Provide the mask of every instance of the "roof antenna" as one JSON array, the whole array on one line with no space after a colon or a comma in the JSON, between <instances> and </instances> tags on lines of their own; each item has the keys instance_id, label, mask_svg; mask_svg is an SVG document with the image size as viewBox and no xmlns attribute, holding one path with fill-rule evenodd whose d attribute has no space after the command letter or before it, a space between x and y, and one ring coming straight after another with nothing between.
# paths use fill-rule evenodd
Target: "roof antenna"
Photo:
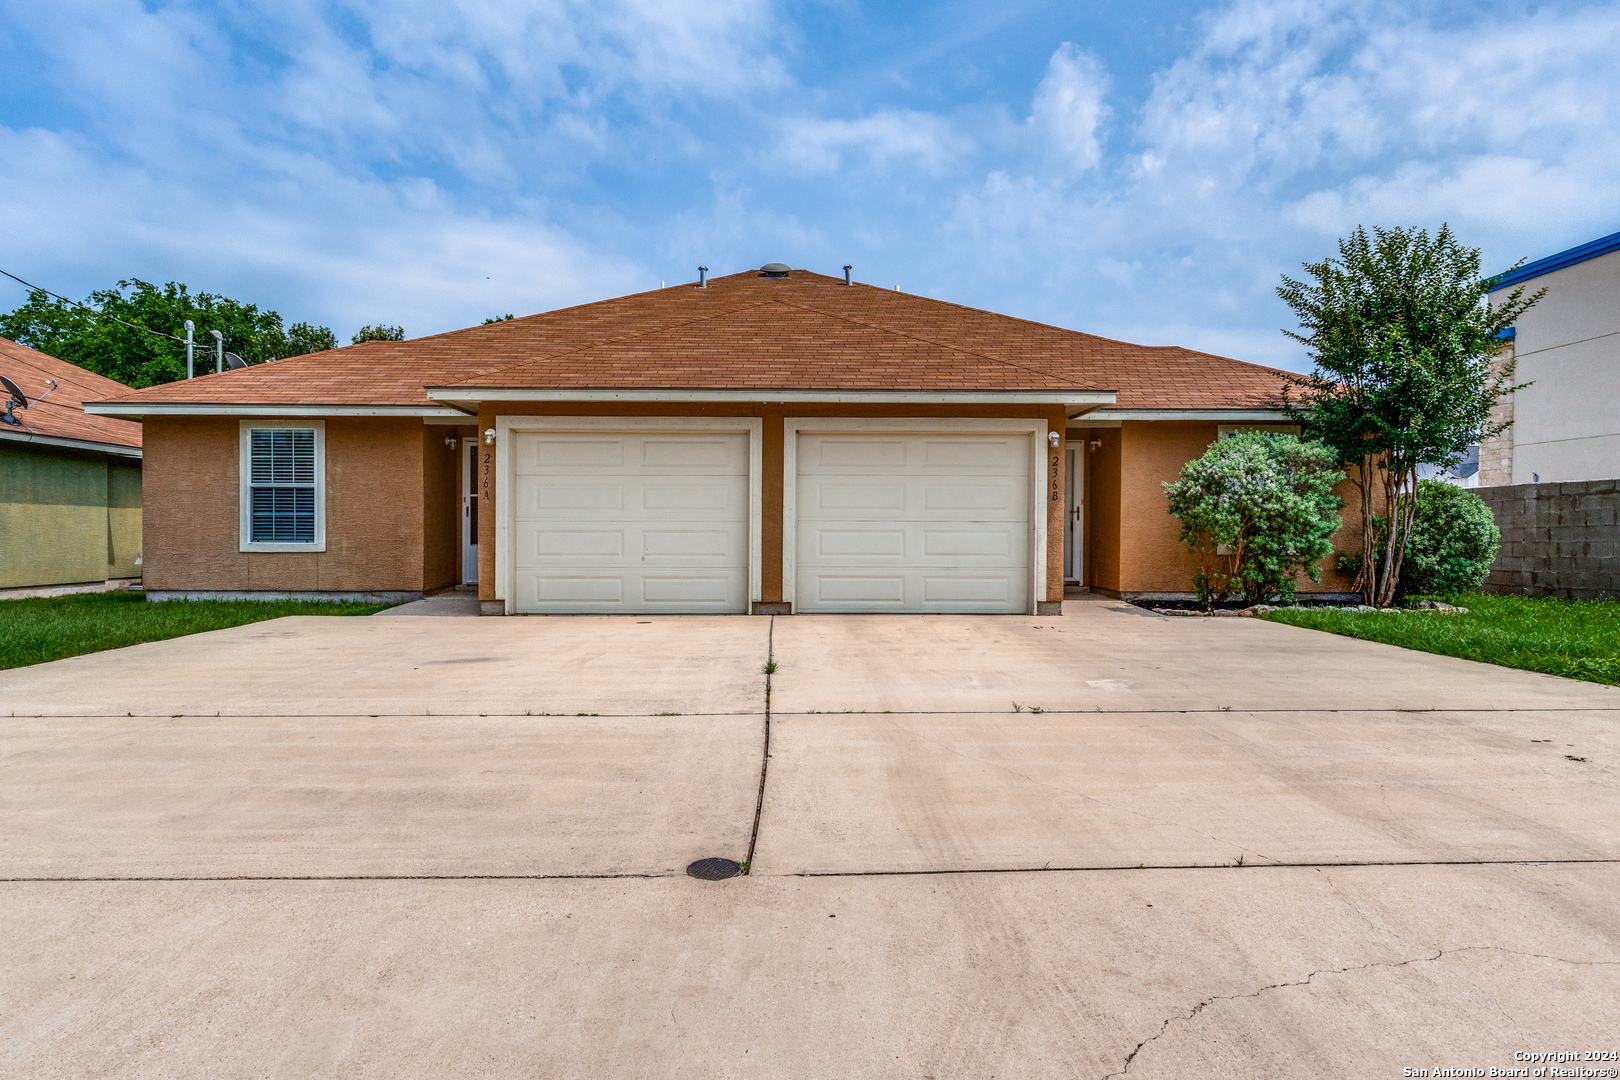
<instances>
[{"instance_id":1,"label":"roof antenna","mask_svg":"<svg viewBox=\"0 0 1620 1080\"><path fill-rule=\"evenodd\" d=\"M58 387L57 382L53 379L47 379L45 385L49 388L46 393L36 398L32 404L36 405L50 396Z\"/></svg>"},{"instance_id":2,"label":"roof antenna","mask_svg":"<svg viewBox=\"0 0 1620 1080\"><path fill-rule=\"evenodd\" d=\"M9 398L5 403L5 415L0 420L14 426L20 426L22 422L13 415L14 407L28 408L28 402L26 396L16 383L4 376L0 376L0 384Z\"/></svg>"},{"instance_id":3,"label":"roof antenna","mask_svg":"<svg viewBox=\"0 0 1620 1080\"><path fill-rule=\"evenodd\" d=\"M699 266L699 281L697 288L703 289L707 288L706 281L706 275L709 269L705 266Z\"/></svg>"}]
</instances>

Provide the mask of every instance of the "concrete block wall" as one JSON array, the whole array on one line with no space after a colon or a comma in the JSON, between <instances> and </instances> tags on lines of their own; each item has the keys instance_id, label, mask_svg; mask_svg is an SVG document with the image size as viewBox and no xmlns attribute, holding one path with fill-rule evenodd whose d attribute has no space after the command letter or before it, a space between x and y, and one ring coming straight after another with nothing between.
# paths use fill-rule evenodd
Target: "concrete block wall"
<instances>
[{"instance_id":1,"label":"concrete block wall","mask_svg":"<svg viewBox=\"0 0 1620 1080\"><path fill-rule=\"evenodd\" d=\"M1501 546L1483 589L1488 593L1553 597L1584 600L1620 598L1620 483L1615 480L1479 487L1476 492L1491 508L1501 534Z\"/></svg>"}]
</instances>

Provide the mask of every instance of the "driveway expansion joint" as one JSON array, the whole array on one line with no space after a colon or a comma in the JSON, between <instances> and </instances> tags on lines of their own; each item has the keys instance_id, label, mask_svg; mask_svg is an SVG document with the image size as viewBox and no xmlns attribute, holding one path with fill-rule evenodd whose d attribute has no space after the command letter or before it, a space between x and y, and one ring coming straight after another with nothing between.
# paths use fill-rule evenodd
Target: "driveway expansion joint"
<instances>
[{"instance_id":1,"label":"driveway expansion joint","mask_svg":"<svg viewBox=\"0 0 1620 1080\"><path fill-rule=\"evenodd\" d=\"M772 680L776 666L774 658L774 614L768 625L767 648L767 659L763 669L765 681L762 759L756 804L748 849L741 871L742 876L750 876L760 828L770 753Z\"/></svg>"},{"instance_id":2,"label":"driveway expansion joint","mask_svg":"<svg viewBox=\"0 0 1620 1080\"><path fill-rule=\"evenodd\" d=\"M1229 862L1221 863L1041 866L1013 867L827 871L807 870L773 876L813 878L913 877L964 875L993 875L1178 871L1194 870L1236 872L1287 869L1317 869L1428 867L1611 865L1620 864L1620 857L1576 858L1370 860L1334 862L1279 862L1247 863L1241 867Z\"/></svg>"}]
</instances>

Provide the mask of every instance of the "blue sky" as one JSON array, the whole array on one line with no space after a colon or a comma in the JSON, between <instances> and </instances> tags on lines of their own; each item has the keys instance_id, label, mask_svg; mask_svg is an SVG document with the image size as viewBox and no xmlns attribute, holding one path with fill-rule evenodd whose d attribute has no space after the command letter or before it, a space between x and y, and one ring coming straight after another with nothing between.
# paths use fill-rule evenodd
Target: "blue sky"
<instances>
[{"instance_id":1,"label":"blue sky","mask_svg":"<svg viewBox=\"0 0 1620 1080\"><path fill-rule=\"evenodd\" d=\"M0 1L0 267L75 297L124 277L183 281L351 333L364 322L400 323L413 336L692 279L700 262L723 274L774 260L833 274L846 262L866 281L1148 344L1180 344L1285 367L1302 365L1274 285L1357 224L1451 225L1497 269L1620 229L1620 5L1314 3L1250 0L1227 4L857 3L852 0L611 0L144 3L129 0ZM8 282L0 306L23 299Z\"/></svg>"}]
</instances>

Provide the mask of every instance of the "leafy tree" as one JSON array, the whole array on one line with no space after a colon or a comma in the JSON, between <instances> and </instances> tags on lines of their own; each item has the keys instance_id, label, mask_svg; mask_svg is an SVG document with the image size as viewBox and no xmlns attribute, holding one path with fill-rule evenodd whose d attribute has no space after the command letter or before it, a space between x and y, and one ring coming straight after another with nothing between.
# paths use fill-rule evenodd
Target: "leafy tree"
<instances>
[{"instance_id":1,"label":"leafy tree","mask_svg":"<svg viewBox=\"0 0 1620 1080\"><path fill-rule=\"evenodd\" d=\"M371 341L399 341L404 340L404 332L402 326L392 326L384 324L364 326L352 336L351 341L354 344Z\"/></svg>"},{"instance_id":2,"label":"leafy tree","mask_svg":"<svg viewBox=\"0 0 1620 1080\"><path fill-rule=\"evenodd\" d=\"M1446 225L1432 237L1422 229L1358 229L1338 243L1338 257L1305 264L1311 284L1284 276L1278 293L1299 318L1302 333L1284 332L1308 346L1315 370L1289 379L1279 404L1348 465L1360 496L1363 531L1361 585L1367 603L1387 607L1395 597L1414 521L1416 470L1423 463L1449 468L1459 462L1470 445L1501 432L1507 425L1490 418L1497 400L1514 390L1512 362L1492 365L1502 345L1500 335L1542 296L1515 289L1493 312L1486 299L1491 281L1479 280L1480 251L1460 245ZM1389 526L1380 538L1375 522L1381 517Z\"/></svg>"},{"instance_id":3,"label":"leafy tree","mask_svg":"<svg viewBox=\"0 0 1620 1080\"><path fill-rule=\"evenodd\" d=\"M283 356L301 355L332 350L338 347L336 336L328 327L316 326L306 322L298 322L288 328L286 334L289 350Z\"/></svg>"},{"instance_id":4,"label":"leafy tree","mask_svg":"<svg viewBox=\"0 0 1620 1080\"><path fill-rule=\"evenodd\" d=\"M186 285L172 282L160 287L134 278L118 282L116 288L93 291L86 302L95 312L34 289L22 305L0 316L0 335L138 388L185 378L184 322L189 319L195 323L196 371L199 375L213 371L213 341L208 332L219 329L224 335L224 347L251 364L335 347L332 331L301 322L284 332L280 314L208 292L191 294Z\"/></svg>"},{"instance_id":5,"label":"leafy tree","mask_svg":"<svg viewBox=\"0 0 1620 1080\"><path fill-rule=\"evenodd\" d=\"M1490 508L1476 493L1438 480L1420 480L1417 484L1415 506L1407 552L1399 587L1402 596L1429 592L1451 597L1478 587L1487 577L1501 539Z\"/></svg>"},{"instance_id":6,"label":"leafy tree","mask_svg":"<svg viewBox=\"0 0 1620 1080\"><path fill-rule=\"evenodd\" d=\"M1193 584L1206 608L1240 591L1251 605L1278 596L1291 601L1298 572L1306 572L1314 582L1321 576L1317 562L1332 551L1331 538L1339 527L1342 502L1332 489L1344 477L1332 448L1284 433L1244 432L1212 444L1202 457L1185 464L1177 481L1164 484L1171 514L1181 520L1180 540L1201 559Z\"/></svg>"},{"instance_id":7,"label":"leafy tree","mask_svg":"<svg viewBox=\"0 0 1620 1080\"><path fill-rule=\"evenodd\" d=\"M483 320L482 325L487 325L504 321L510 321L516 319L514 314L508 313L503 316L491 317L487 317Z\"/></svg>"}]
</instances>

